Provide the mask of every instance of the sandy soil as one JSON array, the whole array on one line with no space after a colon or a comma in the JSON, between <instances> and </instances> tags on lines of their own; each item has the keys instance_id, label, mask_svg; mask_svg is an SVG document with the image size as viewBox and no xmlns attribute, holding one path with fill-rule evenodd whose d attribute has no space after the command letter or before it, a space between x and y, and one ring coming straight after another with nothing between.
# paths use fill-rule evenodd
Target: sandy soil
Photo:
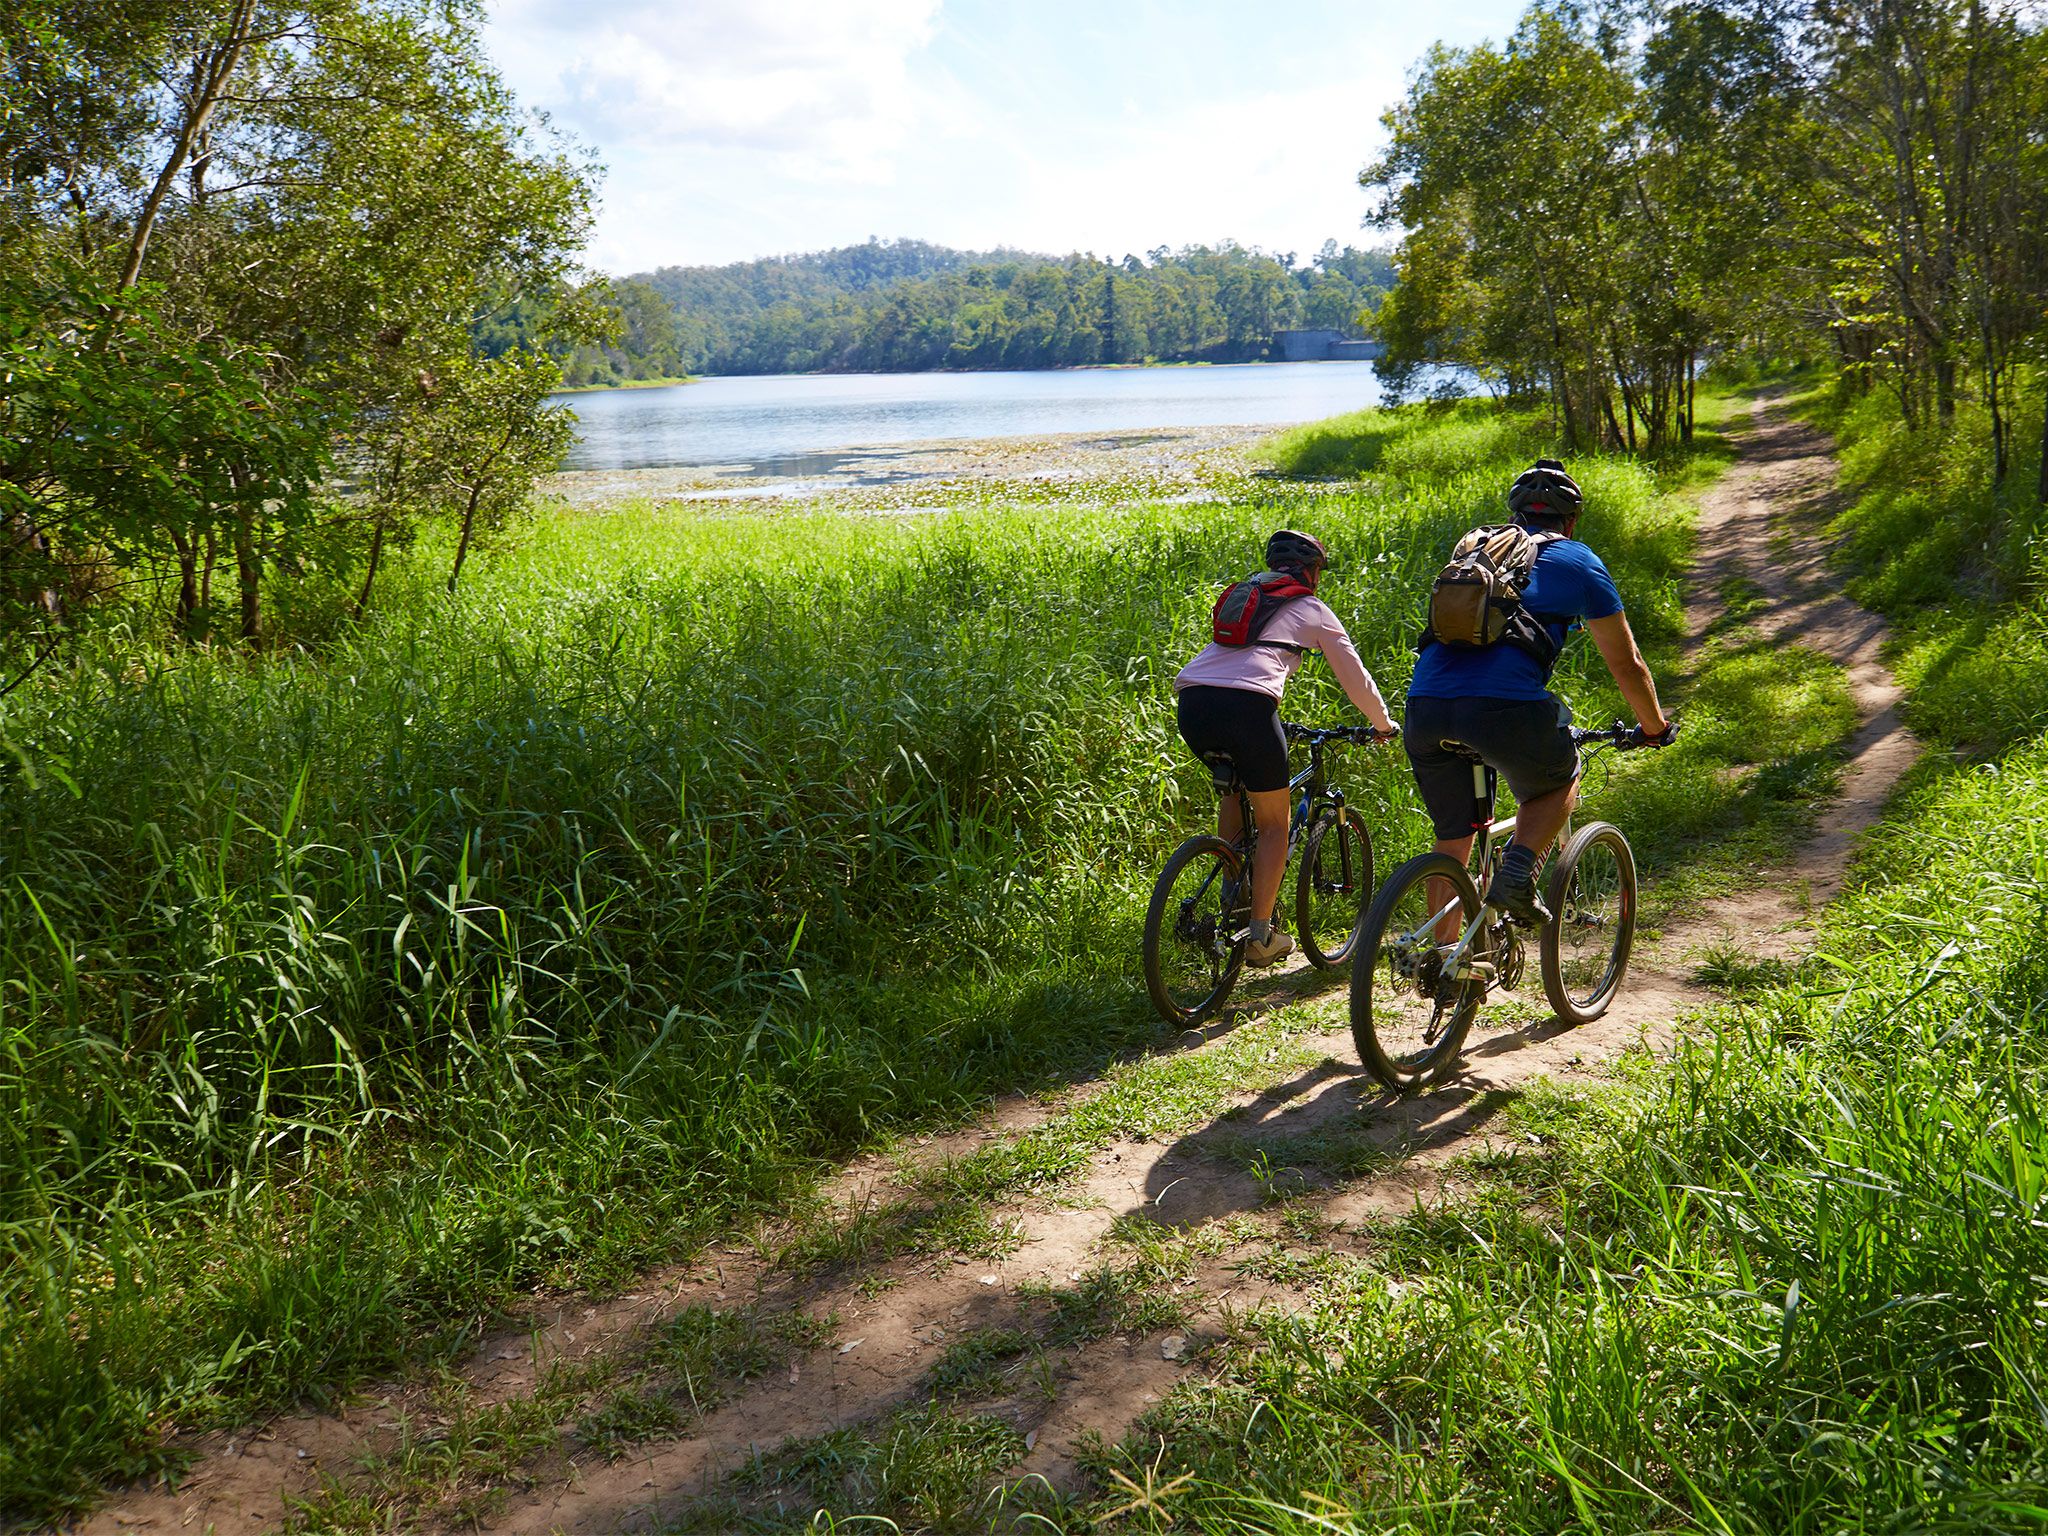
<instances>
[{"instance_id":1,"label":"sandy soil","mask_svg":"<svg viewBox=\"0 0 2048 1536\"><path fill-rule=\"evenodd\" d=\"M1387 1155L1385 1170L1350 1179L1306 1180L1304 1196L1335 1229L1320 1241L1344 1248L1374 1222L1455 1189L1456 1159L1486 1145L1496 1112L1536 1078L1593 1074L1629 1049L1661 1049L1711 995L1688 977L1701 947L1738 934L1755 954L1791 952L1808 936L1812 905L1839 890L1857 835L1870 824L1916 749L1895 714L1898 690L1878 660L1879 622L1830 590L1819 526L1833 474L1825 442L1773 404L1762 404L1740 439L1740 460L1703 499L1699 566L1688 603L1695 640L1708 632L1723 582L1739 573L1764 590L1769 606L1749 621L1770 634L1822 648L1847 665L1861 718L1841 796L1795 862L1671 929L1639 952L1622 996L1604 1019L1574 1031L1549 1018L1474 1038L1457 1079L1406 1101L1381 1096L1357 1070L1338 985L1311 992L1333 1027L1310 1044L1325 1060L1230 1106L1236 1112L1174 1142L1125 1142L1106 1147L1059 1197L1019 1200L997 1214L1017 1224L1022 1244L1002 1261L905 1258L820 1281L779 1270L758 1244L719 1249L601 1305L561 1300L483 1342L462 1370L482 1402L531 1390L537 1363L614 1348L692 1302L795 1307L836 1319L832 1342L751 1386L679 1438L655 1440L615 1463L595 1458L533 1469L481 1525L497 1532L653 1531L711 1493L755 1452L915 1402L938 1352L967 1329L1029 1324L1028 1282L1069 1283L1096 1261L1113 1223L1133 1212L1183 1228L1263 1208L1268 1190L1215 1146L1286 1142L1320 1129L1359 1130ZM388 1444L396 1411L423 1402L421 1390L396 1387L366 1395L340 1416L295 1415L198 1444L199 1460L181 1486L131 1489L80 1527L92 1536L127 1530L207 1530L241 1536L277 1527L287 1494L310 1492L321 1474L347 1476L365 1453ZM1115 1438L1190 1371L1233 1310L1287 1296L1215 1259L1184 1282L1193 1319L1169 1336L1103 1338L1059 1353L1052 1387L996 1406L1032 1438L1019 1472L1073 1487L1084 1437ZM955 1156L1061 1111L1013 1099L977 1128L910 1148L920 1162ZM842 1210L889 1197L898 1164L874 1157L845 1168L826 1193ZM1267 987L1252 1009L1303 996L1301 982ZM1230 1036L1227 1025L1194 1039L1187 1050L1217 1050Z\"/></svg>"}]
</instances>

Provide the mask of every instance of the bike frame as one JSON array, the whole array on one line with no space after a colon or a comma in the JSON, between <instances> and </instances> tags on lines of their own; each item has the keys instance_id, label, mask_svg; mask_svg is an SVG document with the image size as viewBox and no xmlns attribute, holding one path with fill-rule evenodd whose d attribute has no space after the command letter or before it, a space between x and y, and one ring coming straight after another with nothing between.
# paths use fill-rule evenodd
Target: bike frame
<instances>
[{"instance_id":1,"label":"bike frame","mask_svg":"<svg viewBox=\"0 0 2048 1536\"><path fill-rule=\"evenodd\" d=\"M1496 820L1498 773L1486 763L1473 762L1475 825L1473 845L1467 860L1481 899L1480 912L1464 929L1455 948L1443 963L1446 974L1461 980L1483 966L1486 980L1492 980L1492 962L1472 962L1468 954L1485 926L1485 899L1495 867L1494 852L1511 840L1518 824L1515 815ZM1403 947L1419 943L1425 933L1433 934L1440 923L1460 907L1455 889L1449 901L1414 930L1400 936ZM1573 815L1568 815L1555 845L1567 844L1573 832ZM1606 733L1575 733L1575 745L1586 745L1601 739Z\"/></svg>"},{"instance_id":2,"label":"bike frame","mask_svg":"<svg viewBox=\"0 0 2048 1536\"><path fill-rule=\"evenodd\" d=\"M1287 789L1291 797L1300 792L1293 804L1288 831L1288 860L1293 860L1303 834L1318 813L1325 809L1342 810L1347 803L1344 791L1327 783L1323 766L1323 748L1342 737L1302 728L1301 738L1307 742L1310 763L1290 778ZM1239 800L1242 832L1230 846L1238 856L1244 888L1248 890L1257 839L1257 829L1248 791L1236 780L1234 768L1228 785L1218 780L1219 792L1235 792ZM1198 889L1206 891L1213 873ZM1290 735L1298 728L1288 725Z\"/></svg>"},{"instance_id":3,"label":"bike frame","mask_svg":"<svg viewBox=\"0 0 2048 1536\"><path fill-rule=\"evenodd\" d=\"M1291 798L1300 793L1293 801L1288 832L1288 853L1290 860L1299 847L1301 836L1320 808L1341 809L1346 805L1345 792L1326 783L1323 771L1322 754L1326 741L1311 738L1308 743L1310 764L1291 777L1287 787ZM1243 830L1233 846L1239 851L1245 870L1249 871L1257 840L1257 829L1248 792L1239 785L1237 791Z\"/></svg>"}]
</instances>

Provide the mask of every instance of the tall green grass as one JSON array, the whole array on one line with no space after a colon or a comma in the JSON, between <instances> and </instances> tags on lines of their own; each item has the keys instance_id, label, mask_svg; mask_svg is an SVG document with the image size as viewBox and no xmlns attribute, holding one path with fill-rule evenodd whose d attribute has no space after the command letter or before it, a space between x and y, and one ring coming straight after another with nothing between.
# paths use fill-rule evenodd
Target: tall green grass
<instances>
[{"instance_id":1,"label":"tall green grass","mask_svg":"<svg viewBox=\"0 0 2048 1536\"><path fill-rule=\"evenodd\" d=\"M1306 1315L1269 1314L1235 1349L1218 1383L1177 1396L1145 1426L1131 1453L1194 1478L1166 1507L1178 1530L1501 1532L1696 1530L1730 1533L2038 1530L2048 1518L2048 1330L2042 1322L2048 1204L2048 748L2033 746L1994 772L1957 773L1926 783L1890 826L1881 855L1890 881L1855 894L1831 913L1817 959L1798 980L1730 1013L1633 1089L1526 1101L1506 1129L1545 1149L1495 1163L1476 1199L1407 1221L1328 1285Z\"/></svg>"},{"instance_id":2,"label":"tall green grass","mask_svg":"<svg viewBox=\"0 0 2048 1536\"><path fill-rule=\"evenodd\" d=\"M1336 1265L1306 1314L1267 1314L1233 1344L1218 1380L1168 1399L1122 1452L1176 1488L1137 1523L1147 1529L1290 1532L1942 1532L2039 1531L2048 1521L2048 820L2048 751L2038 655L2040 518L2022 489L1994 490L1961 439L1909 434L1868 401L1835 419L1847 445L1843 560L1858 595L1901 616L1908 716L1931 737L1932 755L1867 846L1848 894L1827 912L1815 952L1693 1028L1669 1064L1639 1063L1603 1091L1529 1094L1504 1119L1500 1153L1471 1168L1474 1194L1391 1227L1363 1260ZM1728 688L1800 688L1797 666L1741 675Z\"/></svg>"},{"instance_id":3,"label":"tall green grass","mask_svg":"<svg viewBox=\"0 0 2048 1536\"><path fill-rule=\"evenodd\" d=\"M1965 406L1952 428L1909 430L1896 413L1896 402L1872 393L1852 402L1821 395L1811 402L1815 414L1835 430L1844 446L1844 484L1851 500L1837 521L1855 596L1890 617L1901 634L1894 665L1911 692L1907 717L1916 728L1980 755L1994 754L2048 728L2048 511L2036 501L2037 461L2023 453L2002 485L1993 483L1987 445L1988 427L1981 410ZM2022 419L2039 420L2039 404L2029 399Z\"/></svg>"},{"instance_id":4,"label":"tall green grass","mask_svg":"<svg viewBox=\"0 0 2048 1536\"><path fill-rule=\"evenodd\" d=\"M1326 591L1391 692L1404 681L1418 600L1451 537L1493 510L1527 449L1526 429L1467 414L1395 417L1393 471L1334 494L1278 483L1220 507L1023 505L902 519L635 512L547 521L451 599L400 569L384 613L318 652L245 659L107 629L0 708L0 1508L40 1516L82 1505L99 1483L158 1465L170 1430L342 1385L446 1349L523 1287L610 1282L788 1190L816 1160L1147 1043L1156 1030L1134 978L1136 915L1163 852L1210 813L1212 793L1173 735L1170 676L1202 635L1216 583L1250 568L1273 525L1310 526L1340 554ZM1684 523L1641 465L1587 462L1594 539L1653 645L1676 636ZM1419 839L1397 753L1355 754L1345 780L1396 849ZM1307 719L1344 713L1335 683L1313 667L1289 701Z\"/></svg>"}]
</instances>

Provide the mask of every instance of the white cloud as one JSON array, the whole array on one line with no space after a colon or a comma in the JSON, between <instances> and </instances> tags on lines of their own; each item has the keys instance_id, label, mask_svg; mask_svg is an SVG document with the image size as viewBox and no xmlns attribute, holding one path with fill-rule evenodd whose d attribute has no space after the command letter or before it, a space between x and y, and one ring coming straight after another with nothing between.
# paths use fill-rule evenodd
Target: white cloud
<instances>
[{"instance_id":1,"label":"white cloud","mask_svg":"<svg viewBox=\"0 0 2048 1536\"><path fill-rule=\"evenodd\" d=\"M610 169L589 262L611 272L820 249L877 236L911 236L962 247L1112 254L1229 239L1308 256L1327 238L1363 244L1382 237L1359 227L1370 203L1355 177L1383 140L1379 114L1403 93L1404 71L1436 36L1464 44L1510 27L1524 0L1305 0L1269 17L1237 0L1030 0L583 0L492 0L488 44L515 90L598 150Z\"/></svg>"},{"instance_id":2,"label":"white cloud","mask_svg":"<svg viewBox=\"0 0 2048 1536\"><path fill-rule=\"evenodd\" d=\"M990 211L1036 232L1038 241L1056 249L1081 248L1109 254L1231 239L1308 256L1327 238L1359 245L1383 237L1359 230L1370 201L1355 176L1383 139L1377 113L1399 82L1390 68L1282 90L1249 92L1125 116L1117 131L1090 156L1034 155L1008 207Z\"/></svg>"},{"instance_id":3,"label":"white cloud","mask_svg":"<svg viewBox=\"0 0 2048 1536\"><path fill-rule=\"evenodd\" d=\"M491 13L492 48L523 97L544 102L573 131L609 149L756 150L789 157L782 169L801 175L807 166L837 175L880 176L911 126L908 83L911 56L930 39L940 0L689 0L685 5L639 0L592 5L586 0L498 0Z\"/></svg>"}]
</instances>

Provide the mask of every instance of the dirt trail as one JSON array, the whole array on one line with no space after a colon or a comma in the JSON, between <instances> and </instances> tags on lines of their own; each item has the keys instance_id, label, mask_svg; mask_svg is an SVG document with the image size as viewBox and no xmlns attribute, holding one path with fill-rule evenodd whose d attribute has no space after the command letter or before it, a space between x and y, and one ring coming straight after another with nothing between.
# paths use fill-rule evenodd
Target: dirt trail
<instances>
[{"instance_id":1,"label":"dirt trail","mask_svg":"<svg viewBox=\"0 0 2048 1536\"><path fill-rule=\"evenodd\" d=\"M1306 1043L1323 1063L1227 1105L1227 1113L1179 1141L1113 1143L1055 1197L1016 1200L993 1213L1016 1226L1022 1242L1003 1260L904 1257L815 1280L788 1273L761 1246L719 1250L603 1305L568 1305L482 1342L463 1372L477 1402L503 1401L533 1387L536 1359L572 1359L614 1348L691 1303L798 1308L835 1319L832 1341L755 1382L679 1438L653 1439L619 1461L553 1459L480 1521L481 1529L518 1533L650 1531L682 1515L758 1452L925 1400L930 1370L948 1343L975 1329L1034 1326L1029 1285L1071 1286L1096 1264L1115 1224L1134 1213L1183 1231L1235 1215L1271 1224L1272 1171L1255 1178L1243 1150L1341 1133L1354 1138L1361 1175L1301 1178L1324 1246L1345 1246L1357 1225L1404 1211L1450 1187L1458 1157L1486 1144L1491 1117L1533 1079L1592 1070L1630 1049L1664 1047L1683 1015L1714 997L1687 977L1702 946L1738 934L1756 956L1792 952L1807 934L1812 906L1838 892L1857 833L1870 824L1916 749L1897 719L1898 690L1879 661L1880 621L1831 590L1819 528L1834 474L1825 441L1772 402L1760 402L1739 441L1740 459L1704 497L1688 613L1695 644L1704 643L1731 578L1752 582L1766 601L1743 621L1771 637L1820 648L1846 665L1860 717L1841 794L1791 868L1769 871L1755 889L1720 899L1640 950L1620 1001L1598 1024L1571 1031L1550 1018L1475 1038L1456 1081L1409 1101L1386 1100L1355 1069L1339 985L1286 976L1270 989L1281 1001L1309 997L1337 1028ZM1098 1337L1052 1354L1050 1378L993 1406L1032 1438L1019 1474L1073 1487L1078 1453L1091 1433L1113 1440L1180 1379L1227 1312L1285 1292L1236 1270L1217 1251L1170 1281L1187 1312L1169 1332ZM187 1529L251 1536L280 1524L286 1494L305 1495L323 1475L348 1476L365 1452L389 1448L395 1412L426 1401L419 1388L371 1395L337 1417L292 1416L235 1436L210 1436L181 1489L130 1490L80 1527L87 1534ZM1063 1111L1014 1100L979 1128L910 1149L928 1164L1003 1139ZM898 1195L895 1163L878 1157L848 1167L827 1194L843 1210ZM1229 1029L1213 1030L1188 1050L1223 1049Z\"/></svg>"}]
</instances>

